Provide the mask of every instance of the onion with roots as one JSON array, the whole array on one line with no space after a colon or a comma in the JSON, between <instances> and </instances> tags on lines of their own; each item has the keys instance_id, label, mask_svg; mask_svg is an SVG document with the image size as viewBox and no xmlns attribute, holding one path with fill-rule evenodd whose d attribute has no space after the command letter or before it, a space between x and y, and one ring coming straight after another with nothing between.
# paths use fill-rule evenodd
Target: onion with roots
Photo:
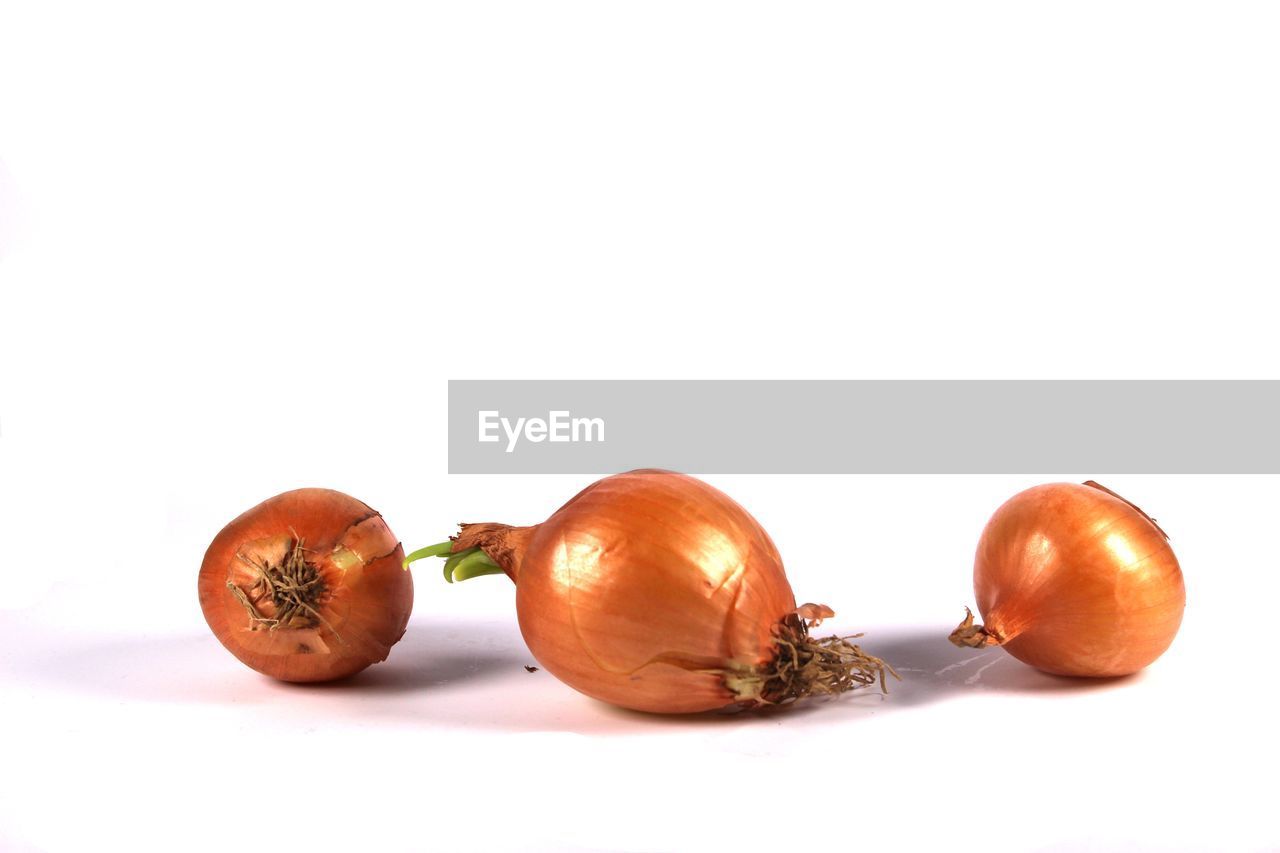
<instances>
[{"instance_id":1,"label":"onion with roots","mask_svg":"<svg viewBox=\"0 0 1280 853\"><path fill-rule=\"evenodd\" d=\"M384 658L404 633L412 605L412 577L401 569L404 551L378 512L352 497L336 491L310 488L287 492L264 501L229 523L209 545L199 575L199 598L207 622L220 641L243 663L268 676L292 682L326 681L351 675Z\"/></svg>"},{"instance_id":2,"label":"onion with roots","mask_svg":"<svg viewBox=\"0 0 1280 853\"><path fill-rule=\"evenodd\" d=\"M690 476L659 470L639 470L605 478L586 488L542 524L522 528L494 523L462 524L460 533L450 541L415 552L404 563L430 556L446 557L445 576L450 581L503 572L515 582L519 628L536 660L557 678L589 696L626 708L659 713L699 712L735 705L748 707L787 703L814 694L832 694L883 681L892 668L843 638L813 639L808 628L834 613L823 605L797 605L775 545L754 518L725 494Z\"/></svg>"},{"instance_id":3,"label":"onion with roots","mask_svg":"<svg viewBox=\"0 0 1280 853\"><path fill-rule=\"evenodd\" d=\"M1090 481L1083 484L1057 483L1038 486L1019 493L997 509L982 534L975 559L974 588L984 625L976 625L971 612L951 636L953 644L970 647L1001 646L1016 658L1049 673L1071 676L1100 677L1128 675L1148 666L1170 646L1179 627L1186 601L1182 572L1164 531L1141 509L1098 483Z\"/></svg>"}]
</instances>

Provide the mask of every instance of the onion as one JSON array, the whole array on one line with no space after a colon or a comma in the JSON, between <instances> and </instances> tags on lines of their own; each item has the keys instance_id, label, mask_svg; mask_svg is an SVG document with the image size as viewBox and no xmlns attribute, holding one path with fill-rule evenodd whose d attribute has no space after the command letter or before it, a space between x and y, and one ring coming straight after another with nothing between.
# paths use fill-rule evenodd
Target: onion
<instances>
[{"instance_id":1,"label":"onion","mask_svg":"<svg viewBox=\"0 0 1280 853\"><path fill-rule=\"evenodd\" d=\"M1017 494L998 509L987 524L977 548L974 575L975 595L985 625L975 625L971 612L950 637L957 645L971 647L1001 645L1016 658L1047 672L1060 675L1101 677L1131 674L1150 664L1169 647L1180 625L1186 599L1181 569L1162 529L1142 510L1094 481L1082 484L1060 483L1037 486Z\"/></svg>"},{"instance_id":2,"label":"onion","mask_svg":"<svg viewBox=\"0 0 1280 853\"><path fill-rule=\"evenodd\" d=\"M504 571L517 585L516 605L522 634L537 661L559 679L587 695L623 707L649 712L679 713L787 703L808 695L836 693L884 680L888 666L842 638L812 639L807 629L834 612L821 605L797 606L775 545L754 518L725 494L690 476L658 470L640 470L605 478L586 488L542 524L526 528L497 524L463 524L457 538L411 554L406 563L427 556L448 556L444 572L450 581Z\"/></svg>"},{"instance_id":3,"label":"onion","mask_svg":"<svg viewBox=\"0 0 1280 853\"><path fill-rule=\"evenodd\" d=\"M287 492L264 501L229 523L214 539L205 556L199 575L199 596L205 618L218 639L247 666L274 678L296 682L324 681L351 675L385 658L406 629L414 592L410 575L402 570L403 549L379 514L357 499L336 491L310 488Z\"/></svg>"}]
</instances>

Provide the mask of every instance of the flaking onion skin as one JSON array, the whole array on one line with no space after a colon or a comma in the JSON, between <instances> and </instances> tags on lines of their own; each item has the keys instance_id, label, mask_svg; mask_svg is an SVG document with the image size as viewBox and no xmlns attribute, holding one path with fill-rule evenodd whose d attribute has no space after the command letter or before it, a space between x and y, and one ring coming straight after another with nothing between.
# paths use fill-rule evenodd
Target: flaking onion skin
<instances>
[{"instance_id":1,"label":"flaking onion skin","mask_svg":"<svg viewBox=\"0 0 1280 853\"><path fill-rule=\"evenodd\" d=\"M684 713L712 710L734 704L738 697L726 687L725 674L767 663L775 654L775 629L797 606L774 542L748 512L725 494L696 478L660 470L638 470L602 479L578 494L545 522L533 528L505 528L499 525L467 525L453 546L456 551L481 544L516 583L519 626L534 657L557 678L589 696L636 711Z\"/></svg>"},{"instance_id":2,"label":"flaking onion skin","mask_svg":"<svg viewBox=\"0 0 1280 853\"><path fill-rule=\"evenodd\" d=\"M249 667L280 680L296 682L325 681L349 676L386 657L405 631L413 602L412 577L402 569L403 550L379 513L357 499L337 491L311 488L291 491L272 497L235 518L216 536L206 552L199 575L199 598L206 620L223 645ZM260 576L251 564L278 565L300 541L308 564L318 573L323 592L315 603L316 618L299 618L300 627L273 627L254 619L229 585L251 594ZM252 602L263 618L276 615L269 597Z\"/></svg>"},{"instance_id":3,"label":"flaking onion skin","mask_svg":"<svg viewBox=\"0 0 1280 853\"><path fill-rule=\"evenodd\" d=\"M1163 531L1143 511L1096 484L1053 483L1032 488L1015 495L995 512L982 534L975 558L974 587L986 634L1020 660L1046 672L1069 676L1106 677L1132 674L1152 663L1170 646L1181 622L1186 599L1182 571Z\"/></svg>"}]
</instances>

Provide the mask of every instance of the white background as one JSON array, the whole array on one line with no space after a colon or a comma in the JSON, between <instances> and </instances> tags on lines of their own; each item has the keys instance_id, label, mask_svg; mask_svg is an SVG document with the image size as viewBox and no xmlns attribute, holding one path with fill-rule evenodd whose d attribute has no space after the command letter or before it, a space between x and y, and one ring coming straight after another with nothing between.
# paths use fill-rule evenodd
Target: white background
<instances>
[{"instance_id":1,"label":"white background","mask_svg":"<svg viewBox=\"0 0 1280 853\"><path fill-rule=\"evenodd\" d=\"M1267 3L886 4L257 3L9 3L0 8L0 841L4 850L423 849L1274 849L1274 651L1276 478L1113 477L1104 471L1048 472L1022 477L709 477L758 515L780 545L799 599L824 601L906 676L886 699L870 693L773 715L664 720L609 709L535 672L514 624L512 587L499 577L448 587L426 566L409 632L388 661L341 687L274 685L237 664L206 631L194 582L204 547L225 521L264 497L303 484L341 488L375 505L410 547L440 540L457 520L539 521L589 478L448 477L444 469L447 378L1274 378L1280 182L1280 12ZM1011 493L1041 480L1096 476L1161 519L1185 567L1190 604L1172 650L1140 677L1102 686L1049 679L996 651L960 652L944 641L971 595L971 552L987 515Z\"/></svg>"}]
</instances>

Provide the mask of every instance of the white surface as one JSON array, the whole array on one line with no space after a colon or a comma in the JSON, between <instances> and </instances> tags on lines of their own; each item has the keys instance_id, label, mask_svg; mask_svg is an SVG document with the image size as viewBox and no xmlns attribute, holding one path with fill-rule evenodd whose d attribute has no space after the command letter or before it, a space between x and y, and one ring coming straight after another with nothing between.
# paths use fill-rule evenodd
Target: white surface
<instances>
[{"instance_id":1,"label":"white surface","mask_svg":"<svg viewBox=\"0 0 1280 853\"><path fill-rule=\"evenodd\" d=\"M263 3L219 5L8 3L0 14L0 700L0 847L22 850L181 849L823 849L1265 849L1280 846L1267 789L1277 760L1270 653L1277 587L1276 478L1108 477L1104 470L974 478L709 478L755 512L781 546L798 597L828 602L907 678L884 700L870 693L776 715L672 721L611 710L525 669L508 584L494 577L449 587L422 571L411 630L389 660L346 686L298 689L268 683L239 665L206 633L194 593L202 549L226 520L263 497L301 484L339 487L377 506L408 545L435 542L460 519L539 520L582 485L585 478L453 478L444 475L444 396L447 377L1275 377L1274 330L1280 134L1275 102L1277 12L1267 4L1080 4L1048 12L1017 3L787 10L750 4L465 4L457 8ZM1047 679L999 653L961 653L944 642L970 596L971 552L986 516L1017 488L1058 477L1096 477L1150 510L1171 533L1188 578L1188 618L1172 650L1140 678L1100 687Z\"/></svg>"},{"instance_id":2,"label":"white surface","mask_svg":"<svg viewBox=\"0 0 1280 853\"><path fill-rule=\"evenodd\" d=\"M195 601L193 576L206 539L238 506L217 507L196 493L174 499L152 542L47 561L69 579L28 610L6 614L2 637L8 766L0 782L0 815L10 842L51 849L84 849L89 838L131 835L145 849L165 849L179 836L196 849L216 849L279 833L281 817L255 800L269 792L283 811L318 816L294 836L307 847L717 849L734 833L743 850L794 844L794 833L851 832L869 848L935 849L954 841L992 848L1260 849L1280 842L1269 815L1269 770L1280 757L1272 731L1276 692L1265 658L1277 589L1274 557L1266 548L1274 515L1274 478L1107 478L1114 487L1146 503L1173 534L1190 586L1187 620L1171 651L1140 677L1099 685L1040 675L999 651L961 652L944 640L970 598L968 560L984 514L1029 478L716 478L774 531L799 596L836 605L838 630L866 630L865 646L900 667L904 678L885 699L871 692L773 714L668 720L615 710L580 696L531 665L512 619L513 588L500 576L447 587L430 563L416 575L417 603L410 630L387 662L340 686L294 687L275 684L241 667L205 630ZM420 490L386 485L378 503L408 542L434 540L454 515L534 521L583 482L572 478L432 478Z\"/></svg>"}]
</instances>

